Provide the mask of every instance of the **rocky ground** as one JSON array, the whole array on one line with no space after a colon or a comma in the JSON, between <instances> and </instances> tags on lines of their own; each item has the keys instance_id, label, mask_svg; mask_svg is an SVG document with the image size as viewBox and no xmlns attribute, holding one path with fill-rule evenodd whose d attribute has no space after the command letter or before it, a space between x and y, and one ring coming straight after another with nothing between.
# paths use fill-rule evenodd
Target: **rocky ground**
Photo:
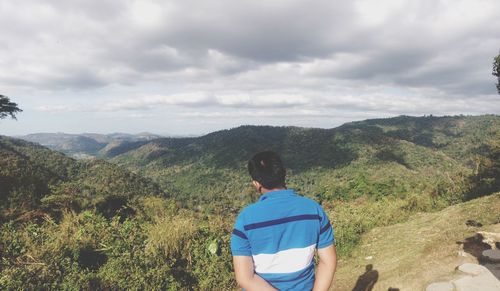
<instances>
[{"instance_id":1,"label":"rocky ground","mask_svg":"<svg viewBox=\"0 0 500 291\"><path fill-rule=\"evenodd\" d=\"M492 290L500 291L499 274L499 264L491 261L496 255L497 246L481 234L488 233L500 234L500 193L486 197L449 207L436 213L424 213L416 215L406 222L389 226L376 228L363 235L362 242L350 258L339 258L339 264L332 290L369 290L378 291L397 290L401 291L426 290L426 288L445 288L427 290L474 291ZM491 257L487 261L486 256Z\"/></svg>"},{"instance_id":2,"label":"rocky ground","mask_svg":"<svg viewBox=\"0 0 500 291\"><path fill-rule=\"evenodd\" d=\"M460 273L460 278L446 282L439 282L433 283L427 286L426 291L500 291L500 282L494 274L489 270L491 269L478 264L466 263L459 266L456 271ZM490 267L496 268L497 272L500 268L500 265L496 264L490 264Z\"/></svg>"}]
</instances>

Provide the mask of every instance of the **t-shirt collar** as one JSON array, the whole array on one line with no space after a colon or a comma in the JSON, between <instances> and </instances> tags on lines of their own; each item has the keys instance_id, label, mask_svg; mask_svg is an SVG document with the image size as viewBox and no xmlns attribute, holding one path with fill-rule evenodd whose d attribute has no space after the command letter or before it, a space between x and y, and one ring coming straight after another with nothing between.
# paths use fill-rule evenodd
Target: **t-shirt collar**
<instances>
[{"instance_id":1,"label":"t-shirt collar","mask_svg":"<svg viewBox=\"0 0 500 291\"><path fill-rule=\"evenodd\" d=\"M294 190L292 189L285 189L281 190L276 190L267 192L264 194L259 198L259 202L271 198L273 198L287 196L294 195Z\"/></svg>"}]
</instances>

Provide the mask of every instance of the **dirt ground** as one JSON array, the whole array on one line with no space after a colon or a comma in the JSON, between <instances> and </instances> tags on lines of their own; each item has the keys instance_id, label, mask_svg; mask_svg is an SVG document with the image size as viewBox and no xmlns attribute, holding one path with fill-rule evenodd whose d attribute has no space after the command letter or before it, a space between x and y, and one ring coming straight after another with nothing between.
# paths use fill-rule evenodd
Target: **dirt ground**
<instances>
[{"instance_id":1,"label":"dirt ground","mask_svg":"<svg viewBox=\"0 0 500 291\"><path fill-rule=\"evenodd\" d=\"M355 250L350 258L339 258L339 264L331 290L339 291L344 290L393 290L424 290L427 285L434 282L451 280L459 276L455 267L467 262L478 263L478 254L488 247L475 233L479 231L500 232L500 193L450 207L435 213L418 214L411 218L408 222L374 229L365 234L359 247Z\"/></svg>"}]
</instances>

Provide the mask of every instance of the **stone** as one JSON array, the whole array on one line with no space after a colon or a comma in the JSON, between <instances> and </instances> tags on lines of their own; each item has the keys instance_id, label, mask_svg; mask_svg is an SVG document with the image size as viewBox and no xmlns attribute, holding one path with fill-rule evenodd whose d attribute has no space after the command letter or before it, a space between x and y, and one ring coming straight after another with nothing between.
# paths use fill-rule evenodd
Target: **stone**
<instances>
[{"instance_id":1,"label":"stone","mask_svg":"<svg viewBox=\"0 0 500 291\"><path fill-rule=\"evenodd\" d=\"M485 266L496 278L500 280L500 264L486 263L482 265Z\"/></svg>"},{"instance_id":2,"label":"stone","mask_svg":"<svg viewBox=\"0 0 500 291\"><path fill-rule=\"evenodd\" d=\"M450 282L435 282L437 283L433 283L427 286L426 291L453 291L455 290L454 285Z\"/></svg>"},{"instance_id":3,"label":"stone","mask_svg":"<svg viewBox=\"0 0 500 291\"><path fill-rule=\"evenodd\" d=\"M472 276L468 276L458 279L453 282L457 291L500 291L500 283L489 271L486 273L481 273L480 275Z\"/></svg>"},{"instance_id":4,"label":"stone","mask_svg":"<svg viewBox=\"0 0 500 291\"><path fill-rule=\"evenodd\" d=\"M496 243L499 242L500 242L500 233L487 232L483 231L480 231L476 233L480 235L481 235L483 239L483 242L489 244L493 250L494 249L496 248Z\"/></svg>"},{"instance_id":5,"label":"stone","mask_svg":"<svg viewBox=\"0 0 500 291\"><path fill-rule=\"evenodd\" d=\"M485 272L489 272L486 268L480 265L471 263L464 263L458 267L458 271L459 270L464 273L471 275L478 275Z\"/></svg>"},{"instance_id":6,"label":"stone","mask_svg":"<svg viewBox=\"0 0 500 291\"><path fill-rule=\"evenodd\" d=\"M372 260L373 258L373 256L369 256L365 257L365 260Z\"/></svg>"},{"instance_id":7,"label":"stone","mask_svg":"<svg viewBox=\"0 0 500 291\"><path fill-rule=\"evenodd\" d=\"M497 278L495 273L489 272L492 268L496 270L496 264L492 264L491 268L471 263L466 263L459 266L458 270L462 271L465 275L451 282L439 282L433 283L427 286L426 291L500 291L500 282Z\"/></svg>"},{"instance_id":8,"label":"stone","mask_svg":"<svg viewBox=\"0 0 500 291\"><path fill-rule=\"evenodd\" d=\"M489 249L484 251L483 250L482 254L485 259L490 262L496 263L500 263L500 250L496 249Z\"/></svg>"}]
</instances>

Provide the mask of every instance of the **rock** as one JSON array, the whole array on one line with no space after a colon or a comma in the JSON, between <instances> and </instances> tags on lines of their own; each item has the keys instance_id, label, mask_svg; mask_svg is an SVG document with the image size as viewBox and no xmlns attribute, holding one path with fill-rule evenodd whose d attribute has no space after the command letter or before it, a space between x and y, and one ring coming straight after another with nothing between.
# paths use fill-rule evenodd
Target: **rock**
<instances>
[{"instance_id":1,"label":"rock","mask_svg":"<svg viewBox=\"0 0 500 291\"><path fill-rule=\"evenodd\" d=\"M469 275L453 281L454 286L457 291L474 291L478 290L485 291L500 291L500 282L486 267L479 265L470 263L466 263L459 266L458 269L463 272Z\"/></svg>"},{"instance_id":2,"label":"rock","mask_svg":"<svg viewBox=\"0 0 500 291\"><path fill-rule=\"evenodd\" d=\"M467 257L467 253L466 255L465 251L461 250L459 252L458 250L458 255L463 257Z\"/></svg>"},{"instance_id":3,"label":"rock","mask_svg":"<svg viewBox=\"0 0 500 291\"><path fill-rule=\"evenodd\" d=\"M433 283L427 286L426 291L453 291L455 290L454 285L450 282L436 282L438 283Z\"/></svg>"},{"instance_id":4,"label":"rock","mask_svg":"<svg viewBox=\"0 0 500 291\"><path fill-rule=\"evenodd\" d=\"M499 242L500 242L500 233L487 232L483 231L480 231L476 233L480 235L481 235L483 239L483 242L489 244L493 250L494 249L496 248L496 243Z\"/></svg>"},{"instance_id":5,"label":"rock","mask_svg":"<svg viewBox=\"0 0 500 291\"><path fill-rule=\"evenodd\" d=\"M500 264L486 263L484 265L496 278L500 280Z\"/></svg>"},{"instance_id":6,"label":"rock","mask_svg":"<svg viewBox=\"0 0 500 291\"><path fill-rule=\"evenodd\" d=\"M458 279L453 282L457 291L499 291L500 289L500 282L488 271L487 273L483 273L479 275L473 276L468 276Z\"/></svg>"},{"instance_id":7,"label":"rock","mask_svg":"<svg viewBox=\"0 0 500 291\"><path fill-rule=\"evenodd\" d=\"M427 286L426 291L500 291L500 281L490 272L489 268L479 265L470 263L466 263L459 266L458 268L461 272L465 273L465 276L450 282L439 282L433 283Z\"/></svg>"},{"instance_id":8,"label":"rock","mask_svg":"<svg viewBox=\"0 0 500 291\"><path fill-rule=\"evenodd\" d=\"M496 249L490 249L482 252L483 257L489 262L496 263L500 263L500 250Z\"/></svg>"},{"instance_id":9,"label":"rock","mask_svg":"<svg viewBox=\"0 0 500 291\"><path fill-rule=\"evenodd\" d=\"M373 258L373 256L369 256L365 257L365 260L372 260Z\"/></svg>"},{"instance_id":10,"label":"rock","mask_svg":"<svg viewBox=\"0 0 500 291\"><path fill-rule=\"evenodd\" d=\"M464 263L458 267L458 271L459 270L464 273L471 275L478 275L485 272L489 272L486 268L480 265L471 263Z\"/></svg>"}]
</instances>

